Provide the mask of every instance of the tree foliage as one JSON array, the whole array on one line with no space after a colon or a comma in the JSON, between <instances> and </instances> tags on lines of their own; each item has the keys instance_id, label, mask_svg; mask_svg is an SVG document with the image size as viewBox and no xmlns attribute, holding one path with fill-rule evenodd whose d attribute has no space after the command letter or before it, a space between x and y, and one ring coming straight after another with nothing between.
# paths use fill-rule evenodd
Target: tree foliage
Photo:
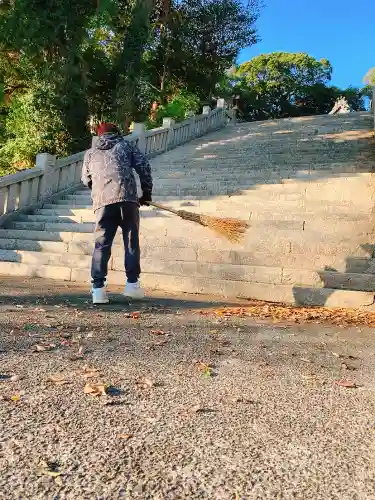
<instances>
[{"instance_id":1,"label":"tree foliage","mask_svg":"<svg viewBox=\"0 0 375 500\"><path fill-rule=\"evenodd\" d=\"M162 107L154 117L159 123L164 113L172 113L179 120L186 114L187 95L195 94L199 98L207 98L214 90L217 80L225 69L233 63L241 48L255 42L256 36L254 24L258 15L257 0L244 7L240 0L79 0L2 0L0 12L0 157L15 168L22 168L33 163L36 152L43 150L60 156L86 148L90 141L89 125L104 119L115 121L126 130L131 120L139 121L148 118L153 101L158 101Z\"/></svg>"},{"instance_id":2,"label":"tree foliage","mask_svg":"<svg viewBox=\"0 0 375 500\"><path fill-rule=\"evenodd\" d=\"M258 56L249 61L242 64L226 77L227 84L231 87L232 95L237 95L237 103L243 116L249 119L263 119L328 113L332 108L337 98L342 95L346 97L354 110L363 109L363 99L359 89L351 88L344 90L329 85L332 73L332 67L329 61L325 59L317 60L305 53L292 53L276 52Z\"/></svg>"},{"instance_id":3,"label":"tree foliage","mask_svg":"<svg viewBox=\"0 0 375 500\"><path fill-rule=\"evenodd\" d=\"M155 88L159 89L161 95L160 100L164 101L171 88L183 88L196 93L203 99L208 99L214 92L216 84L223 74L233 63L238 55L241 48L254 44L257 40L255 25L259 10L257 1L249 2L246 7L240 0L174 0L171 5L171 10L164 23L155 25L152 39L146 54L147 65L149 69L150 80Z\"/></svg>"},{"instance_id":4,"label":"tree foliage","mask_svg":"<svg viewBox=\"0 0 375 500\"><path fill-rule=\"evenodd\" d=\"M329 85L332 69L327 59L317 60L306 54L273 53L258 56L236 68L235 64L241 49L257 42L256 22L260 11L260 0L113 0L0 0L0 169L5 166L10 171L33 165L37 153L43 151L62 156L85 149L90 144L90 131L95 123L104 120L114 121L126 131L131 121L148 121L149 126L159 126L166 115L180 121L185 119L189 111L198 112L202 105L213 102L217 97L233 98L243 117L250 120L328 112L339 95L345 95L355 109L361 109L364 92L351 88L344 91Z\"/></svg>"}]
</instances>

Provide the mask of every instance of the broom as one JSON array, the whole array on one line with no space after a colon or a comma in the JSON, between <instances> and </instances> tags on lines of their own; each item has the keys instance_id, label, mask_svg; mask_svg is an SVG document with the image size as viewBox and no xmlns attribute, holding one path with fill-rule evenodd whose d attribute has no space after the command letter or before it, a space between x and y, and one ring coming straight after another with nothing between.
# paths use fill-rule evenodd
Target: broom
<instances>
[{"instance_id":1,"label":"broom","mask_svg":"<svg viewBox=\"0 0 375 500\"><path fill-rule=\"evenodd\" d=\"M219 218L195 213L183 210L176 210L158 203L152 202L147 202L147 204L161 210L169 212L174 214L185 220L197 223L212 230L221 236L226 238L231 242L236 243L240 242L249 226L247 222L241 220L230 218Z\"/></svg>"}]
</instances>

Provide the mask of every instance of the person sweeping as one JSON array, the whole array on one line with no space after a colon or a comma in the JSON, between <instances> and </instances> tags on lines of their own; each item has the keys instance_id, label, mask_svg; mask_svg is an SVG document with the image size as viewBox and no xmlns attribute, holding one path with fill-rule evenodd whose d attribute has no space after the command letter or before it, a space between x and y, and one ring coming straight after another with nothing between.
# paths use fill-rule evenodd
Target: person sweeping
<instances>
[{"instance_id":1,"label":"person sweeping","mask_svg":"<svg viewBox=\"0 0 375 500\"><path fill-rule=\"evenodd\" d=\"M140 285L139 278L141 273L140 260L139 231L139 205L145 205L152 201L152 192L153 184L150 164L135 144L124 139L116 125L109 123L101 123L96 131L99 137L97 144L85 153L82 171L82 183L91 189L93 204L96 222L95 233L95 246L92 258L91 276L92 280L92 296L93 304L107 304L109 301L105 286L112 246L118 227L121 227L125 251L125 269L127 279L123 293L127 298L140 299L144 297L144 293ZM136 181L134 171L139 175L143 196L138 200Z\"/></svg>"}]
</instances>

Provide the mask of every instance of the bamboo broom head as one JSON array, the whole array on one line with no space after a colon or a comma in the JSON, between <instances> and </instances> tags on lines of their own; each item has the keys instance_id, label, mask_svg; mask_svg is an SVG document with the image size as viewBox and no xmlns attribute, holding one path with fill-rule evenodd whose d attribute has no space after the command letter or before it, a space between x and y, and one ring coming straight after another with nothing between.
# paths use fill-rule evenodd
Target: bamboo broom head
<instances>
[{"instance_id":1,"label":"bamboo broom head","mask_svg":"<svg viewBox=\"0 0 375 500\"><path fill-rule=\"evenodd\" d=\"M239 243L242 239L246 231L249 227L249 225L246 221L230 218L219 218L181 210L177 212L182 219L198 223L205 227L208 227L219 235L227 239L233 243Z\"/></svg>"}]
</instances>

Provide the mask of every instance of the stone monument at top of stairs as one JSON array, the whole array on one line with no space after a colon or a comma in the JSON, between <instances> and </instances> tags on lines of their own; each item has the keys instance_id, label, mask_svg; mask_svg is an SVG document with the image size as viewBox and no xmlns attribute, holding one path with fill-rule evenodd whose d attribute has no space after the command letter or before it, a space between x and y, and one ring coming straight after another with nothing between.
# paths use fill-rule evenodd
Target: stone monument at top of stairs
<instances>
[{"instance_id":1,"label":"stone monument at top of stairs","mask_svg":"<svg viewBox=\"0 0 375 500\"><path fill-rule=\"evenodd\" d=\"M336 100L335 104L329 114L331 115L340 114L347 114L353 112L353 110L350 106L346 98L342 96Z\"/></svg>"}]
</instances>

